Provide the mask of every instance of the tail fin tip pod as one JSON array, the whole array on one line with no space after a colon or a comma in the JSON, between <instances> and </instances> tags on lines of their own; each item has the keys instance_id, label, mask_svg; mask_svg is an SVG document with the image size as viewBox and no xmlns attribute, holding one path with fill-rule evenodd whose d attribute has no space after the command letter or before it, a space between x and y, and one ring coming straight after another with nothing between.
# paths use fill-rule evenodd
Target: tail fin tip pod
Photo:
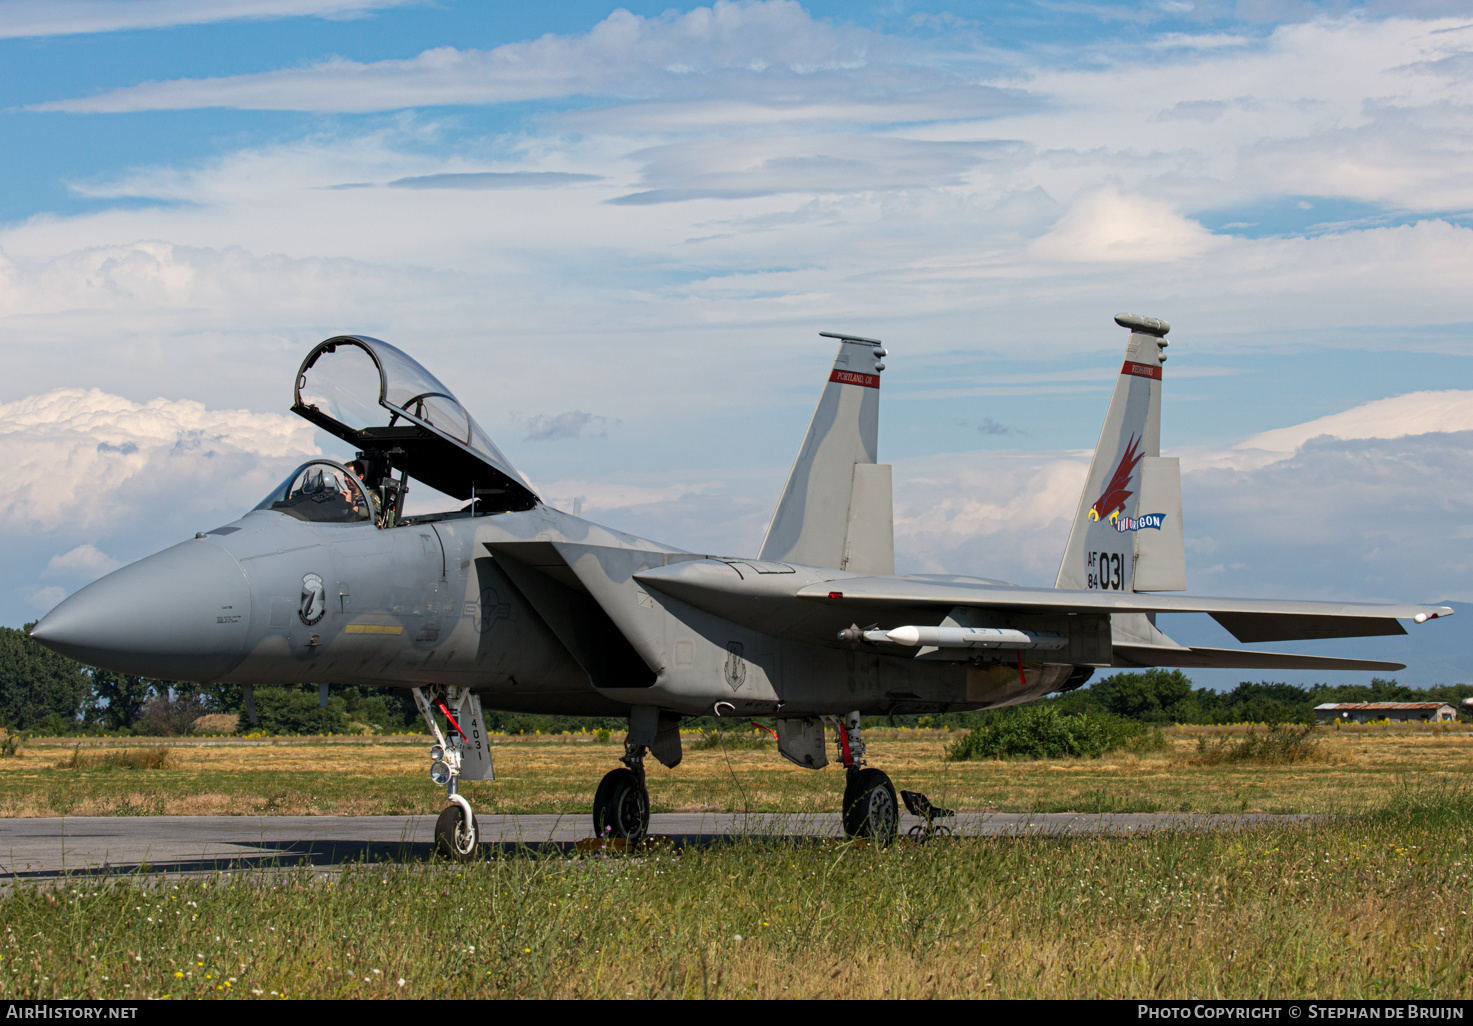
<instances>
[{"instance_id":1,"label":"tail fin tip pod","mask_svg":"<svg viewBox=\"0 0 1473 1026\"><path fill-rule=\"evenodd\" d=\"M1179 460L1160 457L1160 417L1162 373L1170 323L1156 318L1124 313L1115 315L1115 322L1131 331L1126 353L1073 522L1055 586L1064 590L1169 591L1185 589L1184 535L1182 525Z\"/></svg>"},{"instance_id":2,"label":"tail fin tip pod","mask_svg":"<svg viewBox=\"0 0 1473 1026\"><path fill-rule=\"evenodd\" d=\"M835 568L873 574L894 573L892 492L889 465L877 465L879 384L887 352L878 339L823 331L820 336L839 340L838 353L759 553L761 559Z\"/></svg>"}]
</instances>

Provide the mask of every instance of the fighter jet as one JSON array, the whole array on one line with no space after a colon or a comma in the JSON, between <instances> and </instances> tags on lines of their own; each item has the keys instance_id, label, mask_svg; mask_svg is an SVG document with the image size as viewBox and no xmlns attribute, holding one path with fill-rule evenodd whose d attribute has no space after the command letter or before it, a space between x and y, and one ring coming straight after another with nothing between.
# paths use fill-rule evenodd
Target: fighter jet
<instances>
[{"instance_id":1,"label":"fighter jet","mask_svg":"<svg viewBox=\"0 0 1473 1026\"><path fill-rule=\"evenodd\" d=\"M367 336L334 336L311 349L296 375L292 411L353 446L355 461L309 460L241 518L108 574L60 603L30 633L45 646L88 664L165 679L258 686L310 683L410 689L433 737L429 773L449 799L436 824L436 847L449 858L470 857L479 842L478 823L458 781L495 776L481 710L628 717L623 757L596 787L594 832L638 842L649 828L645 754L672 768L682 760L681 718L706 715L772 718L782 757L815 771L828 764L828 731L847 778L841 813L847 834L888 840L899 825L896 789L882 769L866 765L861 716L999 708L1082 686L1098 668L1145 666L1394 670L1396 663L1181 646L1154 626L1158 612L1209 613L1242 643L1402 634L1401 618L1420 622L1452 614L1450 607L1190 597L1164 594L1186 588L1179 463L1160 454L1160 405L1168 323L1119 314L1131 335L1054 588L1028 588L979 577L894 574L891 467L877 462L879 389L886 351L877 339L832 333L839 350L760 551L751 559L693 553L591 523L545 504L444 384L395 346ZM454 511L408 516L404 503L413 480L464 503Z\"/></svg>"}]
</instances>

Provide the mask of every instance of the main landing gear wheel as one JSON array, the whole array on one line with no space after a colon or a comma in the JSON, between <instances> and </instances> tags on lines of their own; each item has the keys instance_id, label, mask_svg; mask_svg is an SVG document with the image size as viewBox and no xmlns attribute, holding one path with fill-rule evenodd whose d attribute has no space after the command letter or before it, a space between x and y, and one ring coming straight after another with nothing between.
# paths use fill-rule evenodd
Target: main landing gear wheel
<instances>
[{"instance_id":1,"label":"main landing gear wheel","mask_svg":"<svg viewBox=\"0 0 1473 1026\"><path fill-rule=\"evenodd\" d=\"M479 842L479 821L473 816L474 830L467 831L462 810L457 804L451 804L442 811L437 820L435 829L436 851L440 857L457 862L468 862L475 855Z\"/></svg>"},{"instance_id":2,"label":"main landing gear wheel","mask_svg":"<svg viewBox=\"0 0 1473 1026\"><path fill-rule=\"evenodd\" d=\"M622 768L609 772L600 783L594 799L593 817L595 834L599 837L621 838L637 843L647 835L649 823L649 795L632 769Z\"/></svg>"},{"instance_id":3,"label":"main landing gear wheel","mask_svg":"<svg viewBox=\"0 0 1473 1026\"><path fill-rule=\"evenodd\" d=\"M882 845L888 845L897 835L899 823L899 805L895 788L886 774L878 769L860 769L850 774L845 791L843 814L843 825L847 836L872 838Z\"/></svg>"}]
</instances>

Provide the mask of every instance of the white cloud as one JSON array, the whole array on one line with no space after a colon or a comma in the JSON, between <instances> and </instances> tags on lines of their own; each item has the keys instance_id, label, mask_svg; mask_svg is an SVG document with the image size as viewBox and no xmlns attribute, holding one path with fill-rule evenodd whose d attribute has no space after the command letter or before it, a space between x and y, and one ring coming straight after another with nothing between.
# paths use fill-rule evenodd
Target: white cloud
<instances>
[{"instance_id":1,"label":"white cloud","mask_svg":"<svg viewBox=\"0 0 1473 1026\"><path fill-rule=\"evenodd\" d=\"M1306 442L1293 456L1256 468L1203 467L1183 474L1184 516L1188 540L1188 586L1195 593L1411 601L1468 600L1473 597L1473 540L1460 536L1473 521L1473 432L1339 440L1323 437Z\"/></svg>"},{"instance_id":2,"label":"white cloud","mask_svg":"<svg viewBox=\"0 0 1473 1026\"><path fill-rule=\"evenodd\" d=\"M567 111L448 154L437 122L405 115L390 127L232 153L197 168L145 168L76 186L91 199L158 199L170 205L24 223L0 231L0 309L23 338L73 336L96 330L88 315L106 310L116 331L137 331L166 348L201 330L274 343L366 323L387 333L403 325L439 340L470 338L493 322L501 339L634 335L662 361L660 333L820 324L841 313L920 351L984 343L1023 326L1048 336L1054 351L1095 346L1073 326L1128 305L1160 310L1184 330L1212 330L1221 346L1266 330L1331 330L1338 326L1402 326L1406 309L1433 325L1473 321L1460 270L1473 256L1473 231L1443 220L1309 238L1226 239L1204 231L1190 211L1256 201L1284 190L1363 197L1413 210L1437 201L1473 207L1465 166L1467 88L1422 66L1468 42L1453 21L1327 19L1278 29L1265 41L1167 49L1154 61L1019 61L1006 101L971 99L956 56L815 20L794 3L732 4L651 19L616 13L584 35L548 37L479 54L436 52L413 61L274 72L250 80L308 105L318 93L290 76L311 73L362 100L398 106L431 101L431 80L475 103L497 100L485 81L576 85L610 97L654 89L661 98ZM1184 104L1209 105L1219 115L1204 124L1157 119ZM496 189L328 187L405 182L496 183ZM1371 168L1357 178L1324 158L1347 147ZM1346 144L1343 132L1380 133L1377 147ZM658 399L671 404L692 393L688 379ZM194 84L181 92L207 98L214 86ZM749 70L759 51L768 70Z\"/></svg>"},{"instance_id":3,"label":"white cloud","mask_svg":"<svg viewBox=\"0 0 1473 1026\"><path fill-rule=\"evenodd\" d=\"M1221 241L1197 223L1179 215L1168 203L1142 196L1122 195L1112 183L1087 191L1077 198L1053 229L1033 243L1032 250L1036 256L1060 261L1100 261L1145 263L1176 261L1195 255Z\"/></svg>"},{"instance_id":4,"label":"white cloud","mask_svg":"<svg viewBox=\"0 0 1473 1026\"><path fill-rule=\"evenodd\" d=\"M0 503L0 516L10 530L112 529L132 518L176 519L183 513L203 516L242 512L261 498L293 462L317 452L310 425L294 417L237 410L210 410L197 401L157 399L141 404L98 390L61 389L0 405L0 470L8 484ZM53 561L52 569L81 569L91 554L77 550Z\"/></svg>"},{"instance_id":5,"label":"white cloud","mask_svg":"<svg viewBox=\"0 0 1473 1026\"><path fill-rule=\"evenodd\" d=\"M1186 365L1194 338L1222 352L1323 341L1336 348L1471 353L1473 234L1456 213L1473 208L1468 52L1473 36L1460 21L1314 17L1254 39L1208 32L1121 54L1107 50L1005 55L1016 72L999 78L949 34L930 47L812 18L795 3L733 4L646 19L617 12L583 35L553 36L487 51L441 48L404 61L347 61L202 82L144 84L56 109L127 110L219 104L319 110L370 110L580 95L481 139L436 113L314 123L311 135L182 165L133 168L71 184L92 211L0 226L0 321L10 397L93 384L110 395L191 395L217 407L285 408L291 372L310 342L355 329L402 344L449 382L497 439L516 438L517 410L600 410L644 436L643 472L716 416L765 418L800 401L783 383L812 379L811 332L839 327L887 339L904 395L940 402L970 395L1095 395L1109 378L1067 380L1059 358L1117 345L1108 315L1126 308L1171 319ZM912 569L965 569L1036 584L1051 582L1083 468L1082 453L934 456L896 462L898 546ZM1292 502L1286 456L1308 476L1363 451L1363 470L1425 498L1443 467L1430 440L1399 471L1374 440L1467 427L1462 413L1401 396L1405 408L1352 412L1231 447L1262 424L1237 403L1187 465L1203 502L1193 568L1259 568L1239 493L1285 513L1286 531L1315 553L1313 512ZM720 458L762 460L763 487L680 470L630 486L580 484L608 467L554 464L589 512L631 531L706 551L755 551L792 454L786 446ZM1350 226L1313 237L1226 238L1202 229L1203 213L1300 199L1350 199L1384 212L1386 227ZM139 553L135 528L173 448L151 442L151 461L118 489L130 512L43 549L95 543L126 558ZM271 457L221 445L239 472L205 461L186 470L221 485L214 506L233 515L265 493ZM50 426L23 450L113 469L138 460ZM943 383L958 352L1034 361L1045 382L985 373ZM27 469L38 503L68 523L88 516L81 490L62 497ZM1364 501L1387 513L1394 492L1367 487ZM1461 514L1447 511L1427 516L1431 538ZM1345 451L1305 444L1316 433L1341 438ZM170 524L205 526L192 507ZM1034 422L978 408L1027 431ZM1325 483L1326 501L1356 505ZM944 446L907 439L908 453Z\"/></svg>"},{"instance_id":6,"label":"white cloud","mask_svg":"<svg viewBox=\"0 0 1473 1026\"><path fill-rule=\"evenodd\" d=\"M1183 493L1189 592L1197 594L1410 601L1473 600L1473 426L1469 393L1415 393L1363 405L1341 414L1255 437L1236 450L1195 449L1184 462ZM971 573L1040 586L1052 585L1087 468L1088 453L975 452L896 461L896 565L907 572Z\"/></svg>"},{"instance_id":7,"label":"white cloud","mask_svg":"<svg viewBox=\"0 0 1473 1026\"><path fill-rule=\"evenodd\" d=\"M757 477L763 487L744 492L734 491L731 470L690 474L670 483L635 484L587 478L552 480L541 493L547 503L571 512L574 496L582 500L582 516L598 523L692 552L750 556L758 551L783 480L776 473Z\"/></svg>"},{"instance_id":8,"label":"white cloud","mask_svg":"<svg viewBox=\"0 0 1473 1026\"><path fill-rule=\"evenodd\" d=\"M619 8L584 35L572 36L545 35L535 40L504 45L488 51L435 48L410 59L364 63L336 58L309 67L220 78L151 82L90 97L37 104L33 110L89 113L215 107L356 112L454 104L499 103L578 95L639 97L715 77L792 79L796 76L864 66L873 47L886 41L870 32L815 21L793 0L738 2L719 1L711 6L646 19Z\"/></svg>"},{"instance_id":9,"label":"white cloud","mask_svg":"<svg viewBox=\"0 0 1473 1026\"><path fill-rule=\"evenodd\" d=\"M558 415L536 415L526 418L523 435L526 441L557 441L585 437L601 437L606 435L607 418L581 411L569 411Z\"/></svg>"},{"instance_id":10,"label":"white cloud","mask_svg":"<svg viewBox=\"0 0 1473 1026\"><path fill-rule=\"evenodd\" d=\"M1309 440L1323 435L1338 439L1391 439L1437 432L1473 432L1473 391L1446 390L1411 393L1371 402L1299 425L1260 433L1240 443L1236 449L1284 453L1291 453Z\"/></svg>"},{"instance_id":11,"label":"white cloud","mask_svg":"<svg viewBox=\"0 0 1473 1026\"><path fill-rule=\"evenodd\" d=\"M52 557L41 575L47 578L63 577L89 581L105 575L121 565L119 561L103 552L94 545L87 543Z\"/></svg>"},{"instance_id":12,"label":"white cloud","mask_svg":"<svg viewBox=\"0 0 1473 1026\"><path fill-rule=\"evenodd\" d=\"M36 37L148 29L250 19L269 19L308 16L331 18L355 17L377 9L399 6L418 0L210 0L209 4L190 0L0 0L0 38Z\"/></svg>"},{"instance_id":13,"label":"white cloud","mask_svg":"<svg viewBox=\"0 0 1473 1026\"><path fill-rule=\"evenodd\" d=\"M47 612L67 596L67 589L54 585L40 588L27 593L27 600L34 608Z\"/></svg>"},{"instance_id":14,"label":"white cloud","mask_svg":"<svg viewBox=\"0 0 1473 1026\"><path fill-rule=\"evenodd\" d=\"M976 574L1020 583L1052 585L1088 465L1089 453L972 452L897 461L895 468L895 530L897 566L907 572Z\"/></svg>"}]
</instances>

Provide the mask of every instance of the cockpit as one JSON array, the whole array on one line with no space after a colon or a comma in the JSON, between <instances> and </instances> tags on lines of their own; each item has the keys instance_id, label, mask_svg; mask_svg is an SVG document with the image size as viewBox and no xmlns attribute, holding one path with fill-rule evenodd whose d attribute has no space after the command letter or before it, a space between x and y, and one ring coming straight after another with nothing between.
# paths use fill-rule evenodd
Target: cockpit
<instances>
[{"instance_id":1,"label":"cockpit","mask_svg":"<svg viewBox=\"0 0 1473 1026\"><path fill-rule=\"evenodd\" d=\"M257 506L256 510L273 510L307 522L340 524L363 523L374 519L375 505L356 475L346 467L331 461L315 460L297 469Z\"/></svg>"},{"instance_id":2,"label":"cockpit","mask_svg":"<svg viewBox=\"0 0 1473 1026\"><path fill-rule=\"evenodd\" d=\"M389 528L402 520L409 477L466 503L464 516L530 509L538 502L537 496L446 386L405 353L385 342L364 336L339 336L320 343L307 356L297 374L292 411L357 448L357 458L346 466L323 460L306 464L259 506L317 522L350 523L359 517Z\"/></svg>"}]
</instances>

